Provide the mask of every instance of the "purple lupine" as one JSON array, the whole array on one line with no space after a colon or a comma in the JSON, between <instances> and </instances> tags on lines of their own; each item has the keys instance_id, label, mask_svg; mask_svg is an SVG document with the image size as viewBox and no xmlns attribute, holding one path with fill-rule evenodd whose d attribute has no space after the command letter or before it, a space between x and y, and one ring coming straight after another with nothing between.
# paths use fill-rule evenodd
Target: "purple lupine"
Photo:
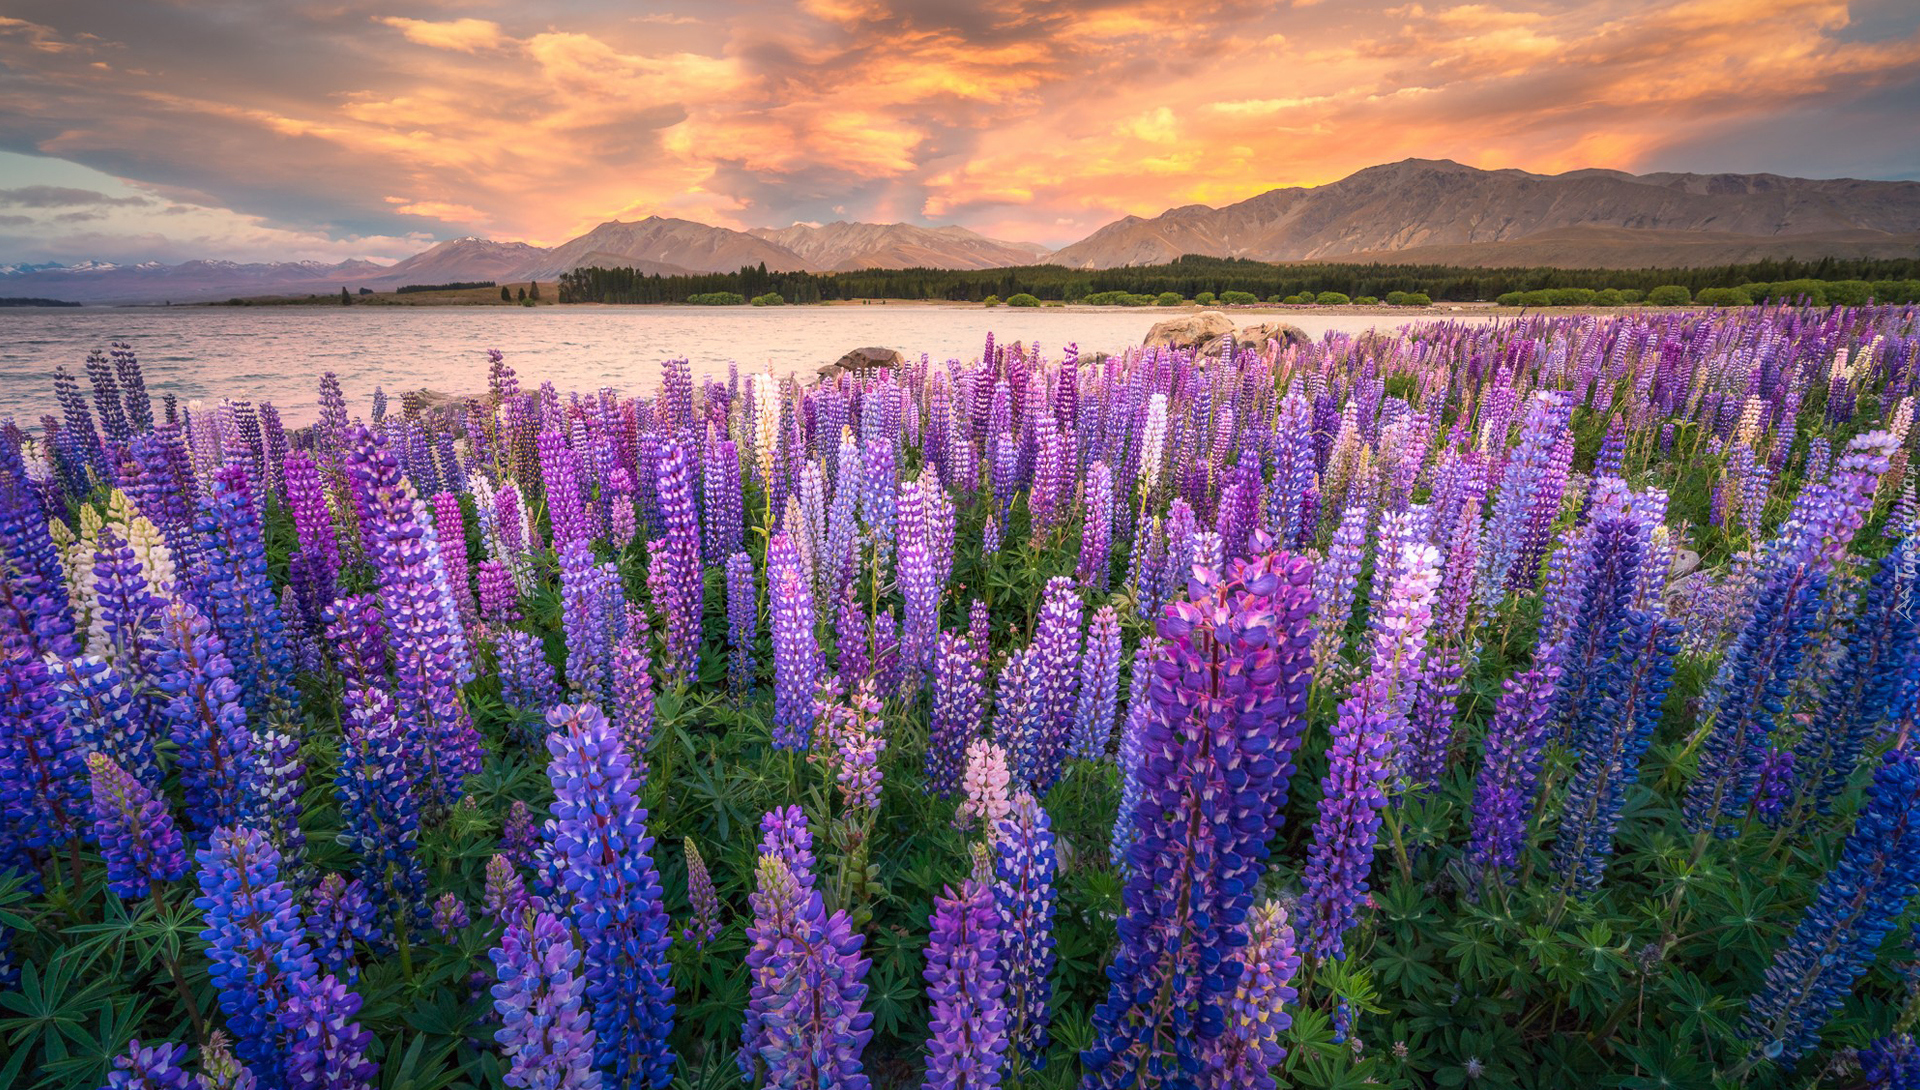
<instances>
[{"instance_id":1,"label":"purple lupine","mask_svg":"<svg viewBox=\"0 0 1920 1090\"><path fill-rule=\"evenodd\" d=\"M945 632L939 637L935 653L933 697L926 754L925 777L928 788L942 798L949 798L959 786L966 748L982 733L985 700L984 671L970 638Z\"/></svg>"},{"instance_id":2,"label":"purple lupine","mask_svg":"<svg viewBox=\"0 0 1920 1090\"><path fill-rule=\"evenodd\" d=\"M374 686L349 685L343 694L342 735L338 772L334 785L344 823L339 839L358 856L357 876L378 909L399 919L403 930L409 930L425 907L427 880L417 851L421 809L421 771L411 760L411 751L389 694Z\"/></svg>"},{"instance_id":3,"label":"purple lupine","mask_svg":"<svg viewBox=\"0 0 1920 1090\"><path fill-rule=\"evenodd\" d=\"M1542 748L1553 712L1553 696L1561 670L1549 649L1527 669L1503 680L1502 691L1487 729L1484 758L1474 791L1469 852L1470 863L1482 874L1505 874L1515 865L1527 836L1527 821L1533 806Z\"/></svg>"},{"instance_id":4,"label":"purple lupine","mask_svg":"<svg viewBox=\"0 0 1920 1090\"><path fill-rule=\"evenodd\" d=\"M549 428L541 431L538 438L539 460L547 508L556 551L568 543L590 541L591 533L583 497L580 460L578 454L569 446L563 432Z\"/></svg>"},{"instance_id":5,"label":"purple lupine","mask_svg":"<svg viewBox=\"0 0 1920 1090\"><path fill-rule=\"evenodd\" d=\"M312 889L304 919L304 927L313 948L313 956L320 971L340 976L350 983L357 978L356 944L365 944L370 947L384 941L384 935L377 921L375 908L363 882L358 878L350 880L339 874L327 874Z\"/></svg>"},{"instance_id":6,"label":"purple lupine","mask_svg":"<svg viewBox=\"0 0 1920 1090\"><path fill-rule=\"evenodd\" d=\"M610 668L617 629L623 618L617 569L598 561L589 542L578 538L565 543L559 553L562 607L562 624L567 654L565 671L567 687L579 698L606 702L611 692Z\"/></svg>"},{"instance_id":7,"label":"purple lupine","mask_svg":"<svg viewBox=\"0 0 1920 1090\"><path fill-rule=\"evenodd\" d=\"M483 917L497 926L504 927L519 920L534 906L525 883L511 859L503 852L490 856L487 863L481 903Z\"/></svg>"},{"instance_id":8,"label":"purple lupine","mask_svg":"<svg viewBox=\"0 0 1920 1090\"><path fill-rule=\"evenodd\" d=\"M437 898L432 908L431 923L432 929L448 941L452 941L457 933L470 925L471 919L465 903L455 894L448 892Z\"/></svg>"},{"instance_id":9,"label":"purple lupine","mask_svg":"<svg viewBox=\"0 0 1920 1090\"><path fill-rule=\"evenodd\" d=\"M436 586L420 502L409 493L385 439L355 428L350 469L367 508L362 530L379 589L379 601L386 623L388 650L394 662L394 702L410 743L423 764L428 798L443 806L458 798L463 780L478 772L483 751L456 679L457 633L453 631Z\"/></svg>"},{"instance_id":10,"label":"purple lupine","mask_svg":"<svg viewBox=\"0 0 1920 1090\"><path fill-rule=\"evenodd\" d=\"M1034 1067L1044 1066L1049 1037L1053 968L1056 960L1053 926L1057 893L1055 887L1057 864L1050 818L1030 793L1021 789L1013 795L1005 815L990 823L994 900L1002 938L999 961L1007 1011L1006 1031L1014 1048Z\"/></svg>"},{"instance_id":11,"label":"purple lupine","mask_svg":"<svg viewBox=\"0 0 1920 1090\"><path fill-rule=\"evenodd\" d=\"M1073 580L1059 576L1047 581L1035 626L1028 681L1031 688L1037 750L1025 774L1037 792L1043 795L1057 782L1073 723L1083 639L1082 632L1083 602Z\"/></svg>"},{"instance_id":12,"label":"purple lupine","mask_svg":"<svg viewBox=\"0 0 1920 1090\"><path fill-rule=\"evenodd\" d=\"M755 917L746 934L750 944L746 959L752 981L738 1062L745 1077L763 1074L766 1086L829 1087L839 1090L867 1090L869 1083L860 1058L871 1035L871 1015L862 1009L867 991L864 978L870 964L860 953L864 938L850 927L845 911L826 912L821 894L811 886L811 873L798 872L788 857L763 850L756 867L756 887L749 900Z\"/></svg>"},{"instance_id":13,"label":"purple lupine","mask_svg":"<svg viewBox=\"0 0 1920 1090\"><path fill-rule=\"evenodd\" d=\"M295 525L297 544L289 558L289 577L301 609L301 616L309 631L320 632L324 611L333 600L341 563L332 517L327 504L318 467L304 450L290 453L285 464L286 482L286 503Z\"/></svg>"},{"instance_id":14,"label":"purple lupine","mask_svg":"<svg viewBox=\"0 0 1920 1090\"><path fill-rule=\"evenodd\" d=\"M646 776L645 756L651 744L655 713L651 658L647 650L645 633L632 634L615 652L613 670L613 720L617 732L633 757L636 779L644 784Z\"/></svg>"},{"instance_id":15,"label":"purple lupine","mask_svg":"<svg viewBox=\"0 0 1920 1090\"><path fill-rule=\"evenodd\" d=\"M144 719L151 699L137 699L110 662L90 654L71 658L46 660L73 742L83 753L105 753L136 779L157 789L163 776L154 747L154 729ZM151 694L141 693L140 698L150 698Z\"/></svg>"},{"instance_id":16,"label":"purple lupine","mask_svg":"<svg viewBox=\"0 0 1920 1090\"><path fill-rule=\"evenodd\" d=\"M22 870L32 870L30 859L19 858L22 850L35 853L67 843L79 832L85 818L86 782L82 774L82 754L59 703L55 685L45 663L22 650L8 649L0 666L0 867L19 864Z\"/></svg>"},{"instance_id":17,"label":"purple lupine","mask_svg":"<svg viewBox=\"0 0 1920 1090\"><path fill-rule=\"evenodd\" d=\"M535 825L531 808L523 800L515 800L502 823L500 851L517 866L527 866L532 864L534 853L539 841L539 833Z\"/></svg>"},{"instance_id":18,"label":"purple lupine","mask_svg":"<svg viewBox=\"0 0 1920 1090\"><path fill-rule=\"evenodd\" d=\"M38 501L12 475L0 475L0 561L9 576L0 580L0 650L68 656L79 653L63 570Z\"/></svg>"},{"instance_id":19,"label":"purple lupine","mask_svg":"<svg viewBox=\"0 0 1920 1090\"><path fill-rule=\"evenodd\" d=\"M511 707L524 711L543 712L560 702L560 694L553 668L547 660L543 643L536 635L519 630L507 630L498 643L498 670L501 681L501 699Z\"/></svg>"},{"instance_id":20,"label":"purple lupine","mask_svg":"<svg viewBox=\"0 0 1920 1090\"><path fill-rule=\"evenodd\" d=\"M195 589L194 601L206 611L224 643L243 702L255 714L264 710L269 699L290 706L296 701L292 686L292 663L284 625L269 577L259 503L253 498L246 469L234 463L216 470L211 495L204 499L196 526L207 548L197 572L188 579Z\"/></svg>"},{"instance_id":21,"label":"purple lupine","mask_svg":"<svg viewBox=\"0 0 1920 1090\"><path fill-rule=\"evenodd\" d=\"M1136 804L1116 956L1108 971L1111 988L1093 1018L1094 1044L1082 1054L1090 1089L1134 1086L1179 1067L1192 1072L1225 1033L1231 998L1245 964L1234 951L1285 800L1293 753L1299 743L1311 679L1311 562L1277 552L1252 561L1235 559L1217 582L1195 582L1191 599L1169 604L1159 623L1151 690L1153 706L1142 739L1140 803Z\"/></svg>"},{"instance_id":22,"label":"purple lupine","mask_svg":"<svg viewBox=\"0 0 1920 1090\"><path fill-rule=\"evenodd\" d=\"M548 717L549 778L553 786L554 855L565 863L561 873L584 950L584 976L593 1006L596 1066L619 1086L646 1085L661 1090L672 1080L674 1060L669 1044L674 1018L671 967L665 956L672 940L661 899L662 889L651 856L654 842L647 829L647 812L639 806L630 756L603 715L591 704L555 708Z\"/></svg>"},{"instance_id":23,"label":"purple lupine","mask_svg":"<svg viewBox=\"0 0 1920 1090\"><path fill-rule=\"evenodd\" d=\"M1298 995L1290 983L1301 962L1295 946L1295 936L1284 908L1270 901L1251 908L1245 921L1246 941L1240 954L1243 967L1229 1004L1225 1031L1205 1058L1208 1084L1226 1087L1246 1087L1255 1090L1274 1090L1277 1085L1272 1073L1287 1057L1280 1039L1293 1022L1288 1010Z\"/></svg>"},{"instance_id":24,"label":"purple lupine","mask_svg":"<svg viewBox=\"0 0 1920 1090\"><path fill-rule=\"evenodd\" d=\"M768 546L768 579L775 665L775 715L772 731L775 747L798 750L807 748L812 734L814 697L820 671L820 654L815 632L814 602L796 545L789 534L777 533Z\"/></svg>"},{"instance_id":25,"label":"purple lupine","mask_svg":"<svg viewBox=\"0 0 1920 1090\"><path fill-rule=\"evenodd\" d=\"M1152 675L1152 637L1143 638L1132 659L1127 707L1121 728L1116 760L1120 773L1120 796L1109 847L1111 860L1116 868L1124 867L1135 831L1132 815L1139 802L1141 792L1144 733L1151 706L1149 686Z\"/></svg>"},{"instance_id":26,"label":"purple lupine","mask_svg":"<svg viewBox=\"0 0 1920 1090\"><path fill-rule=\"evenodd\" d=\"M182 1065L187 1053L187 1045L164 1042L145 1046L137 1037L129 1042L126 1053L115 1057L104 1090L191 1090L197 1084Z\"/></svg>"},{"instance_id":27,"label":"purple lupine","mask_svg":"<svg viewBox=\"0 0 1920 1090\"><path fill-rule=\"evenodd\" d=\"M729 658L728 663L728 690L737 697L751 691L756 670L754 659L754 646L758 633L758 603L754 569L751 557L745 552L733 552L726 560L726 578Z\"/></svg>"},{"instance_id":28,"label":"purple lupine","mask_svg":"<svg viewBox=\"0 0 1920 1090\"><path fill-rule=\"evenodd\" d=\"M198 852L200 897L194 903L203 913L202 939L207 945L210 973L228 1029L234 1034L238 1056L270 1086L286 1085L281 1076L290 1058L289 1035L278 1019L302 985L315 979L316 970L292 893L280 875L281 859L270 843L254 830L223 828L214 832L210 848Z\"/></svg>"},{"instance_id":29,"label":"purple lupine","mask_svg":"<svg viewBox=\"0 0 1920 1090\"><path fill-rule=\"evenodd\" d=\"M1792 935L1783 943L1751 1001L1740 1031L1763 1055L1789 1067L1817 1043L1818 1035L1872 963L1886 933L1901 919L1920 887L1920 758L1903 746L1883 754L1852 831Z\"/></svg>"},{"instance_id":30,"label":"purple lupine","mask_svg":"<svg viewBox=\"0 0 1920 1090\"><path fill-rule=\"evenodd\" d=\"M498 946L489 952L499 982L491 987L494 1010L502 1023L493 1035L507 1063L501 1081L517 1090L599 1090L603 1075L595 1068L596 1034L585 1004L586 981L580 967L582 958L570 930L555 914L542 912L509 920Z\"/></svg>"},{"instance_id":31,"label":"purple lupine","mask_svg":"<svg viewBox=\"0 0 1920 1090\"><path fill-rule=\"evenodd\" d=\"M663 442L656 484L665 532L650 544L648 585L655 604L664 619L662 675L670 685L690 685L697 679L701 628L702 598L700 530L687 454L680 442Z\"/></svg>"},{"instance_id":32,"label":"purple lupine","mask_svg":"<svg viewBox=\"0 0 1920 1090\"><path fill-rule=\"evenodd\" d=\"M1112 473L1104 462L1097 462L1088 469L1085 486L1085 515L1080 553L1075 576L1080 584L1098 590L1106 590L1110 577L1114 502Z\"/></svg>"},{"instance_id":33,"label":"purple lupine","mask_svg":"<svg viewBox=\"0 0 1920 1090\"><path fill-rule=\"evenodd\" d=\"M983 882L968 878L957 894L950 885L935 897L923 973L927 985L929 1038L923 1090L995 1090L1003 1077L1008 1039L1000 921L991 889Z\"/></svg>"},{"instance_id":34,"label":"purple lupine","mask_svg":"<svg viewBox=\"0 0 1920 1090\"><path fill-rule=\"evenodd\" d=\"M683 849L687 870L687 891L692 914L687 925L682 932L682 938L698 950L714 939L720 931L719 900L707 865L692 837L683 838Z\"/></svg>"},{"instance_id":35,"label":"purple lupine","mask_svg":"<svg viewBox=\"0 0 1920 1090\"><path fill-rule=\"evenodd\" d=\"M1510 590L1533 585L1535 572L1525 566L1529 551L1527 538L1537 502L1546 488L1555 449L1567 425L1560 394L1544 391L1535 394L1521 428L1518 447L1508 460L1493 502L1481 588L1482 601L1490 605ZM1504 431L1497 439L1504 441Z\"/></svg>"},{"instance_id":36,"label":"purple lupine","mask_svg":"<svg viewBox=\"0 0 1920 1090\"><path fill-rule=\"evenodd\" d=\"M704 530L705 563L709 566L717 564L741 546L743 538L743 504L740 463L736 444L728 439L719 439L706 445L705 460L701 475L705 493Z\"/></svg>"},{"instance_id":37,"label":"purple lupine","mask_svg":"<svg viewBox=\"0 0 1920 1090\"><path fill-rule=\"evenodd\" d=\"M519 622L518 594L510 572L503 563L493 560L482 560L476 566L480 618L495 632L510 628Z\"/></svg>"},{"instance_id":38,"label":"purple lupine","mask_svg":"<svg viewBox=\"0 0 1920 1090\"><path fill-rule=\"evenodd\" d=\"M927 524L925 497L930 490L924 481L900 486L896 523L899 539L897 579L905 602L903 652L912 685L917 690L932 655L939 626L939 602L942 589L935 576L935 558Z\"/></svg>"},{"instance_id":39,"label":"purple lupine","mask_svg":"<svg viewBox=\"0 0 1920 1090\"><path fill-rule=\"evenodd\" d=\"M163 800L103 752L88 755L93 839L98 842L107 870L109 890L123 898L145 897L158 886L178 880L186 874L187 861L181 837Z\"/></svg>"},{"instance_id":40,"label":"purple lupine","mask_svg":"<svg viewBox=\"0 0 1920 1090\"><path fill-rule=\"evenodd\" d=\"M1314 596L1317 606L1315 622L1318 634L1314 661L1322 674L1327 674L1344 651L1346 631L1353 614L1356 590L1364 556L1369 516L1368 505L1357 501L1347 506L1334 533L1325 558L1315 569Z\"/></svg>"},{"instance_id":41,"label":"purple lupine","mask_svg":"<svg viewBox=\"0 0 1920 1090\"><path fill-rule=\"evenodd\" d=\"M1393 585L1370 624L1372 643L1369 669L1340 707L1327 754L1329 762L1304 879L1303 910L1306 916L1312 951L1317 958L1344 958L1344 935L1356 920L1356 911L1366 894L1394 753L1404 741L1408 710L1423 660L1433 594L1438 581L1437 552L1431 545L1403 545Z\"/></svg>"},{"instance_id":42,"label":"purple lupine","mask_svg":"<svg viewBox=\"0 0 1920 1090\"><path fill-rule=\"evenodd\" d=\"M1079 687L1071 734L1072 754L1080 759L1099 760L1106 756L1113 732L1122 646L1119 618L1113 606L1107 605L1096 611L1091 620L1080 665Z\"/></svg>"},{"instance_id":43,"label":"purple lupine","mask_svg":"<svg viewBox=\"0 0 1920 1090\"><path fill-rule=\"evenodd\" d=\"M438 555L446 587L454 603L456 614L462 627L471 635L479 620L470 575L465 524L459 500L453 493L442 491L432 497L434 533L439 546Z\"/></svg>"},{"instance_id":44,"label":"purple lupine","mask_svg":"<svg viewBox=\"0 0 1920 1090\"><path fill-rule=\"evenodd\" d=\"M379 1066L365 1057L374 1035L351 1020L361 1009L362 999L330 974L297 980L279 1017L281 1027L288 1039L288 1055L285 1067L288 1090L370 1090Z\"/></svg>"},{"instance_id":45,"label":"purple lupine","mask_svg":"<svg viewBox=\"0 0 1920 1090\"><path fill-rule=\"evenodd\" d=\"M164 648L158 658L160 689L168 695L166 714L185 793L185 812L197 840L203 840L214 828L239 820L241 812L244 776L252 760L253 739L246 725L246 716L224 647L206 619L188 603L175 599L162 616Z\"/></svg>"}]
</instances>

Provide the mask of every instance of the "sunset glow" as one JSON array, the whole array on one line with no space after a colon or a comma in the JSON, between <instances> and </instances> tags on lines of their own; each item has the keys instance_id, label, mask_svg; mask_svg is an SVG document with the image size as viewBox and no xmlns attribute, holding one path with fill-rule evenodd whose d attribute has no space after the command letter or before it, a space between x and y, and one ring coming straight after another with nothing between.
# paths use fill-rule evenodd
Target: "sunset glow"
<instances>
[{"instance_id":1,"label":"sunset glow","mask_svg":"<svg viewBox=\"0 0 1920 1090\"><path fill-rule=\"evenodd\" d=\"M1450 158L1484 168L1763 171L1806 176L1920 177L1920 9L1905 0L1605 3L1057 3L812 0L798 4L513 6L484 1L124 4L107 0L21 0L0 21L0 250L15 259L397 258L457 234L554 245L612 217L677 216L735 228L848 219L962 224L991 236L1062 245L1123 214L1151 215L1184 203L1226 204L1278 186L1323 184L1367 165L1409 157Z\"/></svg>"}]
</instances>

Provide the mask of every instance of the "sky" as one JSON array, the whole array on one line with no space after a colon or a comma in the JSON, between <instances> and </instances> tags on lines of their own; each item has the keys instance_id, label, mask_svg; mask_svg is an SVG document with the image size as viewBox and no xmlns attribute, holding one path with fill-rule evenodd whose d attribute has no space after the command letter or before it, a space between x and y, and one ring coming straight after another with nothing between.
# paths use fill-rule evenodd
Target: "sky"
<instances>
[{"instance_id":1,"label":"sky","mask_svg":"<svg viewBox=\"0 0 1920 1090\"><path fill-rule=\"evenodd\" d=\"M10 0L0 11L0 261L394 260L460 234L554 245L607 220L672 215L735 228L840 220L961 224L991 236L1060 246L1118 217L1193 203L1224 204L1280 186L1324 184L1367 166L1416 156L1549 173L1591 167L1920 180L1920 4L1907 0L1642 0L1638 2L1290 0L798 0L680 3L436 0Z\"/></svg>"}]
</instances>

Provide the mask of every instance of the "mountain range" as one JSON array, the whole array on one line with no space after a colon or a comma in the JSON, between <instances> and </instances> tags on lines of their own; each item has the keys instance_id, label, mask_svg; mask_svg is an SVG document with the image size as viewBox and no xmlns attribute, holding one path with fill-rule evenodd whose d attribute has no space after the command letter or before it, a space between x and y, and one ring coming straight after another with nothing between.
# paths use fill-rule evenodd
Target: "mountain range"
<instances>
[{"instance_id":1,"label":"mountain range","mask_svg":"<svg viewBox=\"0 0 1920 1090\"><path fill-rule=\"evenodd\" d=\"M552 280L574 267L624 267L662 275L727 272L762 263L771 271L833 272L869 268L978 269L1042 263L1087 269L1162 263L1187 254L1285 261L1395 262L1487 266L1631 267L1723 264L1783 258L1920 256L1920 182L1798 179L1769 174L1628 173L1594 168L1547 176L1513 169L1483 170L1444 160L1411 160L1367 168L1324 186L1278 188L1224 207L1188 204L1150 218L1126 216L1059 250L985 237L962 227L835 222L743 231L654 215L635 222L609 221L554 248L468 237L449 240L389 266L365 261L238 264L220 261L118 265L91 261L69 266L0 264L0 295L52 297L85 302L184 302L240 295L290 294L447 282Z\"/></svg>"}]
</instances>

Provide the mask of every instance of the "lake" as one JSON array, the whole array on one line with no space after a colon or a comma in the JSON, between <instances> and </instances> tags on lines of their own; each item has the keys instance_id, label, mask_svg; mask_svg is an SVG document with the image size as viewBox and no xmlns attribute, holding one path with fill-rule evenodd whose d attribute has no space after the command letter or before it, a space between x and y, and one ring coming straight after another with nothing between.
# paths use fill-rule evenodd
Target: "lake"
<instances>
[{"instance_id":1,"label":"lake","mask_svg":"<svg viewBox=\"0 0 1920 1090\"><path fill-rule=\"evenodd\" d=\"M65 363L85 388L84 359L115 340L131 343L156 402L165 392L186 399L232 397L273 402L290 426L314 420L319 376L329 369L338 375L354 413L365 414L376 385L391 394L424 387L456 394L484 389L487 349L501 349L525 386L551 380L562 391L613 387L627 393L648 392L657 386L660 360L685 356L697 376L724 376L729 360L747 372L769 367L776 374L812 370L859 346L881 345L938 359L977 359L989 330L998 341L1037 344L1052 358L1070 341L1087 353L1137 346L1153 322L1172 316L1167 310L1081 307L1024 309L898 304L773 307L332 307L0 309L0 416L13 415L25 426L53 408L51 373ZM1316 336L1452 317L1247 311L1233 313L1239 325L1281 318Z\"/></svg>"}]
</instances>

